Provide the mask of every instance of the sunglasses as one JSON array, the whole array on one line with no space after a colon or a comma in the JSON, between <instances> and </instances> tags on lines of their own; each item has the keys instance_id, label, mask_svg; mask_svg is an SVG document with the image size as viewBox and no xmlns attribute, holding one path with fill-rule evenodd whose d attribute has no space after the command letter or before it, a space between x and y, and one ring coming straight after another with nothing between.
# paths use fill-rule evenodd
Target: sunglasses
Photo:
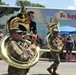
<instances>
[{"instance_id":1,"label":"sunglasses","mask_svg":"<svg viewBox=\"0 0 76 75\"><path fill-rule=\"evenodd\" d=\"M18 32L19 35L23 34L21 33L23 32Z\"/></svg>"}]
</instances>

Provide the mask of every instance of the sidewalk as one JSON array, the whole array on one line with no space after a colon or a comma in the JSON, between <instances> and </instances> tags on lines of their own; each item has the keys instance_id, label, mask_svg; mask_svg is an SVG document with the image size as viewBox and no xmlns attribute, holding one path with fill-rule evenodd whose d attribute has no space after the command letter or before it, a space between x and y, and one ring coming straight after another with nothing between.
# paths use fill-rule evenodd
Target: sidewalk
<instances>
[{"instance_id":1,"label":"sidewalk","mask_svg":"<svg viewBox=\"0 0 76 75\"><path fill-rule=\"evenodd\" d=\"M52 59L46 58L41 58L38 60L43 61L52 61ZM65 59L60 59L62 63L63 62L76 62L76 60L65 61L67 60Z\"/></svg>"}]
</instances>

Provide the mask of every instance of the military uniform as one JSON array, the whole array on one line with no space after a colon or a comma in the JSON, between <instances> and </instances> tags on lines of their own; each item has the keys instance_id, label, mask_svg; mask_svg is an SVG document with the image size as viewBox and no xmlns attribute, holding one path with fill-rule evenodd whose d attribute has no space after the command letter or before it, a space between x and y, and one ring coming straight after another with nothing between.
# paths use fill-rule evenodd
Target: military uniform
<instances>
[{"instance_id":1,"label":"military uniform","mask_svg":"<svg viewBox=\"0 0 76 75\"><path fill-rule=\"evenodd\" d=\"M60 52L55 52L51 50L51 52L52 58L54 62L47 70L51 73L53 74L51 75L58 75L56 72L57 69L60 62L60 57L59 56ZM52 36L50 39L50 43L52 48L56 50L58 50L58 48L61 44L62 46L62 42L58 37ZM53 72L50 70L53 69Z\"/></svg>"},{"instance_id":2,"label":"military uniform","mask_svg":"<svg viewBox=\"0 0 76 75\"><path fill-rule=\"evenodd\" d=\"M24 61L28 60L29 56L30 58L31 51L30 54L28 54L29 50L27 50L28 45L26 44L27 43L21 40L21 41L16 40L12 40L8 46L8 50L11 56L20 61Z\"/></svg>"},{"instance_id":3,"label":"military uniform","mask_svg":"<svg viewBox=\"0 0 76 75\"><path fill-rule=\"evenodd\" d=\"M8 69L8 75L26 75L28 73L29 69L22 69L16 68L12 66L9 66Z\"/></svg>"},{"instance_id":4,"label":"military uniform","mask_svg":"<svg viewBox=\"0 0 76 75\"><path fill-rule=\"evenodd\" d=\"M30 56L26 53L27 54L22 53L26 51L24 51L25 49L24 45L25 46L27 47L27 45L25 45L25 41L21 40L14 39L12 38L10 42L8 44L8 50L11 56L20 61L20 60L23 61L27 61L29 57ZM26 69L20 69L9 65L8 70L8 75L26 75L28 73L29 69L30 68ZM17 31L14 30L11 30L10 32L11 34ZM27 40L26 42L28 42ZM26 55L28 56L25 56Z\"/></svg>"}]
</instances>

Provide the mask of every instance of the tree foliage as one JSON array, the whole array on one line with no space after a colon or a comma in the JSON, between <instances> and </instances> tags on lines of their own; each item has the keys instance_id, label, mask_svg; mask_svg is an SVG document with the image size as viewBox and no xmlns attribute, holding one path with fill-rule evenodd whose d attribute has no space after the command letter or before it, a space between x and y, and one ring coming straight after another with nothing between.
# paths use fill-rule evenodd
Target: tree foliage
<instances>
[{"instance_id":1,"label":"tree foliage","mask_svg":"<svg viewBox=\"0 0 76 75\"><path fill-rule=\"evenodd\" d=\"M31 3L30 1L25 0L24 2L23 0L24 6L35 7L46 7L40 4ZM16 4L14 5L20 6L20 5L19 1L21 0L16 0Z\"/></svg>"},{"instance_id":2,"label":"tree foliage","mask_svg":"<svg viewBox=\"0 0 76 75\"><path fill-rule=\"evenodd\" d=\"M29 2L31 1L23 0L24 6L35 7L44 7L46 6L36 3L38 4L33 3ZM6 4L5 2L2 2L2 0L0 0L0 5L8 5L10 4ZM20 6L20 5L19 1L22 1L20 0L16 0L16 1L15 5Z\"/></svg>"},{"instance_id":3,"label":"tree foliage","mask_svg":"<svg viewBox=\"0 0 76 75\"><path fill-rule=\"evenodd\" d=\"M0 5L8 5L10 4L6 4L5 2L2 2L2 0L0 0Z\"/></svg>"}]
</instances>

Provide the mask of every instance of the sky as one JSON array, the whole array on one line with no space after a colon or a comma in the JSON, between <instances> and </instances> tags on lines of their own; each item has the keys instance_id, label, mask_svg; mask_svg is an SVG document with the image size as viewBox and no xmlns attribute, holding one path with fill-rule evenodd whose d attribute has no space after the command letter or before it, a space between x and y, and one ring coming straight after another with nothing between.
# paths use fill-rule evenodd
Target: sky
<instances>
[{"instance_id":1,"label":"sky","mask_svg":"<svg viewBox=\"0 0 76 75\"><path fill-rule=\"evenodd\" d=\"M62 9L76 9L76 0L26 0L29 1L32 3L37 3L43 5L47 8ZM16 0L2 0L2 2L4 2L10 5L11 6L15 6Z\"/></svg>"}]
</instances>

